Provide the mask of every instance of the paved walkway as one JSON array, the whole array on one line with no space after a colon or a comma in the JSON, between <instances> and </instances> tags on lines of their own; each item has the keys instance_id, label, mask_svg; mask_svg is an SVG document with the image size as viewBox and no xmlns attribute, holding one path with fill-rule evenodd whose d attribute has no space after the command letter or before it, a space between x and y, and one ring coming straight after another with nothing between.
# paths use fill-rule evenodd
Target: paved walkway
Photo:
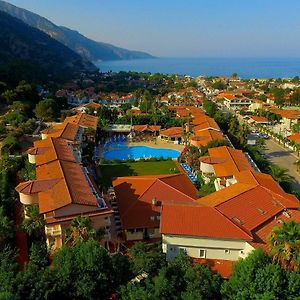
<instances>
[{"instance_id":1,"label":"paved walkway","mask_svg":"<svg viewBox=\"0 0 300 300\"><path fill-rule=\"evenodd\" d=\"M266 141L266 150L263 152L266 154L266 158L271 162L279 166L279 167L284 168L288 170L288 174L294 178L293 182L292 183L293 187L299 192L300 192L300 172L297 172L297 168L295 164L294 165L295 162L298 158L292 151L285 148L281 145L278 144L278 143L271 139L267 140Z\"/></svg>"}]
</instances>

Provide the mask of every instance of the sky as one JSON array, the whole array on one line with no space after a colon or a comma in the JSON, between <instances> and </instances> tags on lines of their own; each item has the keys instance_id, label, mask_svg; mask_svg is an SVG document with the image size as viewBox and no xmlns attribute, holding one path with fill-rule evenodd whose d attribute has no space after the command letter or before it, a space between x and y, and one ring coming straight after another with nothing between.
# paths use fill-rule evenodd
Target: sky
<instances>
[{"instance_id":1,"label":"sky","mask_svg":"<svg viewBox=\"0 0 300 300\"><path fill-rule=\"evenodd\" d=\"M300 0L294 0L150 0L7 0L7 2L29 10L47 18L56 24L65 26L78 31L86 36L95 40L105 42L128 49L145 51L159 57L280 57L287 58L300 57Z\"/></svg>"}]
</instances>

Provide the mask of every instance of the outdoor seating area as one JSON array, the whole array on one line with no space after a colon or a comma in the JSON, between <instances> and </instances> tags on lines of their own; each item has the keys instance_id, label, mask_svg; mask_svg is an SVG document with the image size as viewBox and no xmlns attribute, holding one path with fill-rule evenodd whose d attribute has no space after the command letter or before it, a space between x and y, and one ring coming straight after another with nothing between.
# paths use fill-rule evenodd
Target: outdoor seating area
<instances>
[{"instance_id":1,"label":"outdoor seating area","mask_svg":"<svg viewBox=\"0 0 300 300\"><path fill-rule=\"evenodd\" d=\"M197 178L193 173L193 171L191 167L185 163L182 163L181 165L184 170L187 174L187 175L194 185L195 184L199 181L198 180Z\"/></svg>"}]
</instances>

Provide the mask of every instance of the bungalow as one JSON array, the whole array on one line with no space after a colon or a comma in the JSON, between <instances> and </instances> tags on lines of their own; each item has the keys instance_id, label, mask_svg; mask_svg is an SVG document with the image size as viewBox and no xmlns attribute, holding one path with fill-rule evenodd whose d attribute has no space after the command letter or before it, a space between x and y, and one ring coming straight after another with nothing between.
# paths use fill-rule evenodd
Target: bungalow
<instances>
[{"instance_id":1,"label":"bungalow","mask_svg":"<svg viewBox=\"0 0 300 300\"><path fill-rule=\"evenodd\" d=\"M182 141L183 137L184 131L182 127L173 127L163 130L161 130L160 133L159 138L170 141L178 142L178 143Z\"/></svg>"},{"instance_id":2,"label":"bungalow","mask_svg":"<svg viewBox=\"0 0 300 300\"><path fill-rule=\"evenodd\" d=\"M215 183L215 187L217 191L226 187L236 182L234 176L236 173L246 170L252 170L253 168L251 164L242 151L226 146L222 146L220 147L212 148L208 149L208 156L204 156L200 157L200 168L203 177L206 182L210 180L211 177L216 177Z\"/></svg>"},{"instance_id":3,"label":"bungalow","mask_svg":"<svg viewBox=\"0 0 300 300\"><path fill-rule=\"evenodd\" d=\"M134 125L132 128L132 130L136 136L137 135L143 134L155 136L159 135L159 132L161 128L161 126L157 125L151 125L145 124L147 125Z\"/></svg>"}]
</instances>

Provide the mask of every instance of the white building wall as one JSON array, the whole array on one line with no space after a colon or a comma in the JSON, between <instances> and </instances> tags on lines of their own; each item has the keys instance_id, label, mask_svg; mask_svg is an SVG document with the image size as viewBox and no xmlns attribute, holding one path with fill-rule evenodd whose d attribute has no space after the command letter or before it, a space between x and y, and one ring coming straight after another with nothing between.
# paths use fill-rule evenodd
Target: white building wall
<instances>
[{"instance_id":1,"label":"white building wall","mask_svg":"<svg viewBox=\"0 0 300 300\"><path fill-rule=\"evenodd\" d=\"M180 249L186 251L189 256L195 258L219 259L235 261L244 256L248 254L251 249L248 247L250 246L247 242L242 240L226 239L217 239L201 237L181 236L172 235L168 235L162 234L162 248L164 253L166 253L167 260L172 260L180 253ZM203 251L199 251L204 249L204 256Z\"/></svg>"}]
</instances>

